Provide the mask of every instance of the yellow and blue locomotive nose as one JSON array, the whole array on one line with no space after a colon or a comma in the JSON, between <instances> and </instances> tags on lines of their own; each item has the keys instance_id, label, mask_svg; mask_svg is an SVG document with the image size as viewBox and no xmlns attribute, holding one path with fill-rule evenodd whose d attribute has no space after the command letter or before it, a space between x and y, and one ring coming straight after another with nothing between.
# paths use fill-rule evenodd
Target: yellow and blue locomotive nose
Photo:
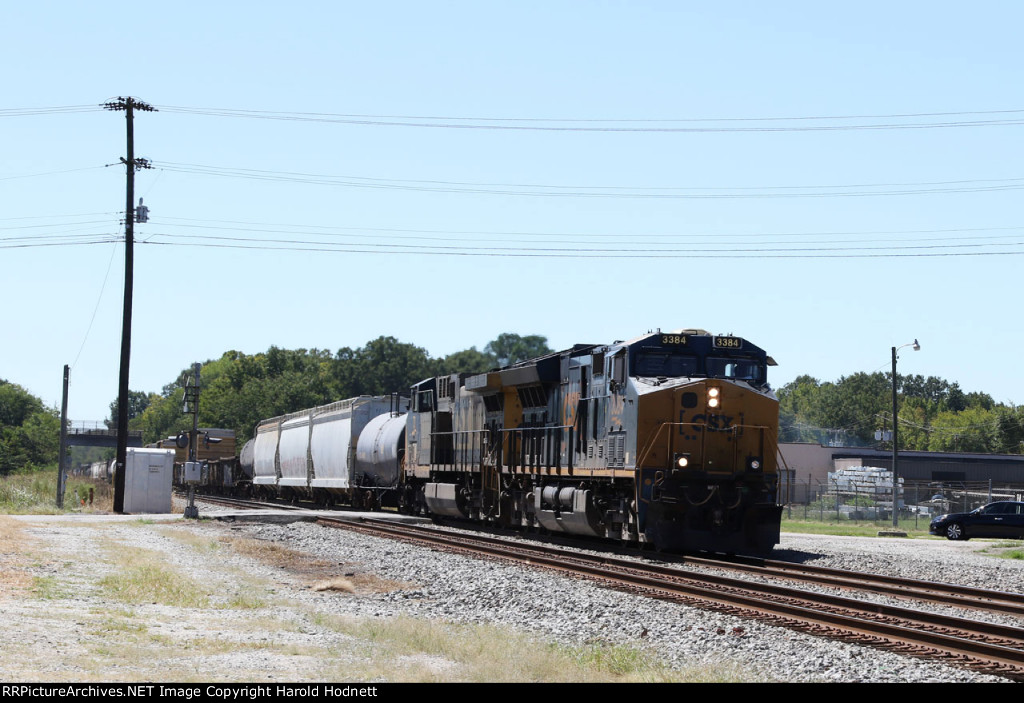
<instances>
[{"instance_id":1,"label":"yellow and blue locomotive nose","mask_svg":"<svg viewBox=\"0 0 1024 703\"><path fill-rule=\"evenodd\" d=\"M639 400L639 418L650 434L647 451L640 454L643 467L655 467L704 475L709 479L729 479L752 472L763 473L770 439L765 433L777 423L777 407L773 398L744 384L722 379L703 379L672 388L665 388L643 395Z\"/></svg>"},{"instance_id":2,"label":"yellow and blue locomotive nose","mask_svg":"<svg viewBox=\"0 0 1024 703\"><path fill-rule=\"evenodd\" d=\"M777 401L769 389L724 377L682 380L678 385L652 389L638 398L640 427L649 433L638 456L640 523L648 527L654 541L686 548L706 548L764 551L777 542L779 510L775 504L776 470L774 444L778 418Z\"/></svg>"}]
</instances>

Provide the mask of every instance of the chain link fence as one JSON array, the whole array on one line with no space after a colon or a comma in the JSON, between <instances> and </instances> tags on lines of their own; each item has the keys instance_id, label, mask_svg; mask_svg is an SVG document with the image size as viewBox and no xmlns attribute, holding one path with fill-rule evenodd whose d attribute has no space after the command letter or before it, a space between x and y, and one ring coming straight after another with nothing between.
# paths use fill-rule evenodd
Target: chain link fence
<instances>
[{"instance_id":1,"label":"chain link fence","mask_svg":"<svg viewBox=\"0 0 1024 703\"><path fill-rule=\"evenodd\" d=\"M893 494L890 474L889 482L859 482L831 476L829 480L809 479L803 481L791 480L783 483L780 489L786 519L829 522L845 521L892 526ZM991 481L961 482L900 481L896 501L900 527L926 530L933 516L949 513L968 512L991 502L1003 500L1024 500L1024 484L996 484Z\"/></svg>"}]
</instances>

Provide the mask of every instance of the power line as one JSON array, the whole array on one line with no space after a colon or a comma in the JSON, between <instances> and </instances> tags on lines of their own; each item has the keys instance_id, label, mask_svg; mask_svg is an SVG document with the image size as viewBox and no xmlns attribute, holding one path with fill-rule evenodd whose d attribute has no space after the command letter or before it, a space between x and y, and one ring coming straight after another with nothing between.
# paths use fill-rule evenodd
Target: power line
<instances>
[{"instance_id":1,"label":"power line","mask_svg":"<svg viewBox=\"0 0 1024 703\"><path fill-rule=\"evenodd\" d=\"M1010 256L1024 254L1024 250L1006 250L986 252L916 252L886 251L867 253L838 253L827 251L807 251L795 250L772 253L762 251L753 253L684 251L676 253L654 252L631 252L617 251L607 252L578 250L552 251L500 248L469 250L464 248L441 250L434 248L408 248L400 251L375 248L371 245L331 244L320 242L284 242L279 246L270 246L260 240L240 241L218 244L207 241L171 242L156 239L167 234L155 233L152 238L139 244L251 250L393 255L485 257L615 259L774 259L839 259L992 256Z\"/></svg>"},{"instance_id":2,"label":"power line","mask_svg":"<svg viewBox=\"0 0 1024 703\"><path fill-rule=\"evenodd\" d=\"M147 242L174 246L180 240L192 241L197 246L213 246L212 241L224 247L306 251L310 250L339 251L354 253L420 253L468 255L515 255L638 258L667 257L712 258L745 258L753 255L799 257L859 258L864 256L931 255L958 256L1020 253L1015 248L1024 246L1022 234L976 237L964 236L896 239L822 239L818 240L731 242L725 247L717 236L711 241L689 241L694 235L680 235L674 240L644 241L635 235L601 235L588 242L588 235L581 233L570 234L575 239L559 239L551 232L542 240L496 238L476 237L427 236L412 234L389 234L382 239L385 229L333 228L322 226L283 225L262 227L189 223L171 226L185 231L149 231ZM0 248L18 248L119 242L122 238L103 232L88 232L95 227L83 227L62 232L0 237ZM241 236L242 233L284 235L279 237ZM187 230L203 230L202 234L190 234ZM223 234L234 230L241 235ZM208 234L208 229L222 234ZM998 251L981 251L997 247Z\"/></svg>"},{"instance_id":3,"label":"power line","mask_svg":"<svg viewBox=\"0 0 1024 703\"><path fill-rule=\"evenodd\" d=\"M435 192L550 197L677 199L749 199L850 197L964 193L1003 191L1024 189L1024 178L990 179L901 183L728 187L689 187L589 186L577 185L496 183L373 178L360 176L316 174L166 162L159 162L156 167L172 172L235 178L359 188Z\"/></svg>"},{"instance_id":4,"label":"power line","mask_svg":"<svg viewBox=\"0 0 1024 703\"><path fill-rule=\"evenodd\" d=\"M96 303L86 331L83 337L79 350L70 366L74 368L85 346L92 328L101 303L104 291L117 250L117 247L112 247L111 252L111 256L98 294Z\"/></svg>"},{"instance_id":5,"label":"power line","mask_svg":"<svg viewBox=\"0 0 1024 703\"><path fill-rule=\"evenodd\" d=\"M909 230L887 230L788 232L760 232L732 233L712 232L690 233L612 233L533 231L459 230L369 227L352 227L329 225L315 225L274 223L234 220L220 220L163 216L152 221L186 227L275 232L288 231L276 228L295 228L316 230L345 231L384 233L403 233L461 235L548 237L556 236L598 238L621 237L673 238L712 237L716 239L744 237L754 238L767 237L819 237L873 235L940 234L957 233L1019 231L1024 230L1024 225L975 228L948 228ZM1012 235L991 235L986 238L1004 238ZM174 224L179 223L216 223L216 227L210 224ZM227 227L223 225L245 225L245 227ZM252 229L253 227L270 228L276 229ZM892 241L890 235L885 241Z\"/></svg>"},{"instance_id":6,"label":"power line","mask_svg":"<svg viewBox=\"0 0 1024 703\"><path fill-rule=\"evenodd\" d=\"M57 242L34 242L16 243L6 242L0 243L0 249L12 249L33 248L48 247L71 246L118 243L124 240L118 236L104 235L103 238L88 240Z\"/></svg>"},{"instance_id":7,"label":"power line","mask_svg":"<svg viewBox=\"0 0 1024 703\"><path fill-rule=\"evenodd\" d=\"M176 239L216 239L229 242L271 245L360 246L375 248L387 248L417 251L428 249L479 249L486 244L503 245L484 249L562 253L547 247L563 243L582 253L653 254L685 252L689 254L777 252L797 253L871 251L904 251L974 249L1001 246L1019 247L1024 226L981 228L947 228L899 231L889 230L826 232L674 233L611 233L488 231L366 227L348 227L179 218L172 217L154 221L184 232L163 230L149 236ZM45 246L63 242L74 244L120 241L108 232L89 231L109 225L109 219L13 225L0 228L0 232L11 232L9 236L0 236L0 246ZM280 238L187 234L189 230L285 235ZM43 219L35 218L7 218L14 221ZM320 240L295 239L311 235ZM587 243L601 246L581 249ZM938 234L951 236L917 236ZM753 241L736 241L739 237Z\"/></svg>"},{"instance_id":8,"label":"power line","mask_svg":"<svg viewBox=\"0 0 1024 703\"><path fill-rule=\"evenodd\" d=\"M14 231L19 230L30 230L51 229L61 227L73 227L89 225L98 225L109 226L111 220L91 220L93 221L73 222L62 222L45 224L21 225L10 227L0 227L0 232ZM48 235L35 235L38 236L50 236ZM86 226L82 228L88 229Z\"/></svg>"},{"instance_id":9,"label":"power line","mask_svg":"<svg viewBox=\"0 0 1024 703\"><path fill-rule=\"evenodd\" d=\"M414 127L559 131L663 132L804 131L883 129L915 129L1017 125L1024 124L1024 109L980 110L862 114L686 118L592 118L506 117L305 112L186 106L161 106L160 110L172 113L236 118ZM78 105L8 108L0 109L0 117L13 117L94 112L106 109L110 102L103 105ZM807 126L801 123L838 122L861 121L857 124L818 125ZM771 124L793 121L793 126L760 126L755 123ZM716 126L716 125L751 124L755 126ZM704 125L700 126L676 126L672 125Z\"/></svg>"},{"instance_id":10,"label":"power line","mask_svg":"<svg viewBox=\"0 0 1024 703\"><path fill-rule=\"evenodd\" d=\"M1024 250L968 251L963 249L996 246L1011 246L1024 247L1024 241L998 244L984 243L956 245L938 245L879 247L757 248L696 249L692 247L631 250L623 248L585 248L575 247L559 249L532 247L478 247L377 243L329 242L287 239L270 240L258 238L204 236L154 232L136 244L218 248L244 250L347 253L355 254L493 257L613 259L816 259L912 258L931 257L1008 256L1024 254ZM118 235L96 234L97 235L55 236L58 241L37 241L26 238L0 239L0 249L79 246L86 245L120 243L124 240Z\"/></svg>"},{"instance_id":11,"label":"power line","mask_svg":"<svg viewBox=\"0 0 1024 703\"><path fill-rule=\"evenodd\" d=\"M5 117L12 117L31 116L51 114L62 114L92 112L100 111L102 108L96 105L74 105L72 106L42 107L26 108L12 108L0 109L0 118Z\"/></svg>"},{"instance_id":12,"label":"power line","mask_svg":"<svg viewBox=\"0 0 1024 703\"><path fill-rule=\"evenodd\" d=\"M59 170L57 171L41 172L0 177L0 180L13 180L46 176L57 175L100 169L105 167L82 167L82 168Z\"/></svg>"},{"instance_id":13,"label":"power line","mask_svg":"<svg viewBox=\"0 0 1024 703\"><path fill-rule=\"evenodd\" d=\"M555 252L614 253L627 254L631 252L657 254L686 252L691 253L714 253L731 254L749 252L775 252L782 251L805 252L824 251L905 250L946 249L961 249L994 246L1005 246L1007 243L995 243L978 242L962 244L924 244L860 247L856 246L808 247L791 248L760 246L752 248L738 248L735 243L725 248L697 248L717 245L691 243L682 248L676 247L662 247L658 249L641 249L636 246L641 242L626 242L603 248L593 248L579 249L579 242L569 242L575 246L565 249L554 249L531 245L526 247L520 246L483 247L463 245L415 244L378 242L361 245L384 249L428 249L444 250L453 249L477 251L514 251ZM157 232L153 235L181 239L215 240L269 244L321 245L329 242L287 239L273 239L246 237L176 234ZM1024 246L1024 240L1008 243L1014 246ZM337 237L353 237L358 235L338 234ZM454 240L459 243L470 240Z\"/></svg>"},{"instance_id":14,"label":"power line","mask_svg":"<svg viewBox=\"0 0 1024 703\"><path fill-rule=\"evenodd\" d=\"M21 216L0 218L0 222L6 221L44 219L67 218L92 217L99 216L112 216L119 213L109 212L78 213L74 214L48 215L43 215Z\"/></svg>"},{"instance_id":15,"label":"power line","mask_svg":"<svg viewBox=\"0 0 1024 703\"><path fill-rule=\"evenodd\" d=\"M805 116L789 117L628 119L488 117L389 115L272 111L176 106L160 106L164 112L205 116L377 126L489 130L580 132L700 133L705 132L793 132L947 128L961 127L1014 126L1024 124L1024 110L1007 110L831 116ZM804 122L875 120L858 124L808 125ZM762 122L767 124L750 126L715 125L715 123L740 123ZM976 116L969 121L939 118ZM799 123L786 126L771 126L771 124L786 121ZM918 120L911 122L900 122L892 120ZM701 124L707 126L679 126Z\"/></svg>"}]
</instances>

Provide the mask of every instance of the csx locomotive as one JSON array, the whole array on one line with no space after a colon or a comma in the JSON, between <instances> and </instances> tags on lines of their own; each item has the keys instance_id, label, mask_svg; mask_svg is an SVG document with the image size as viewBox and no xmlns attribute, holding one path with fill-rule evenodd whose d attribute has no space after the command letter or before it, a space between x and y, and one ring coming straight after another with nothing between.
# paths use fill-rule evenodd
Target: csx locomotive
<instances>
[{"instance_id":1,"label":"csx locomotive","mask_svg":"<svg viewBox=\"0 0 1024 703\"><path fill-rule=\"evenodd\" d=\"M367 505L393 500L402 511L654 545L657 549L764 553L778 543L781 508L776 499L778 402L767 381L767 367L775 363L763 350L742 338L690 329L649 333L632 340L604 345L584 345L479 374L455 374L426 379L413 386L407 404L384 398L359 398L263 421L243 456L257 488L331 501L335 498Z\"/></svg>"}]
</instances>

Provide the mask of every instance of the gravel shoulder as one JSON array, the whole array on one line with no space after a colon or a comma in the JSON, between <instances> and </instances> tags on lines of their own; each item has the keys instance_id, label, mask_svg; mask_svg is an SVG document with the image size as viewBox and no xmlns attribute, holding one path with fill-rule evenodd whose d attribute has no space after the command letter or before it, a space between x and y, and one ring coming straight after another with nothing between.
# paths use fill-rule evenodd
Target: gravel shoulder
<instances>
[{"instance_id":1,"label":"gravel shoulder","mask_svg":"<svg viewBox=\"0 0 1024 703\"><path fill-rule=\"evenodd\" d=\"M68 681L192 681L264 683L271 681L466 681L458 663L442 652L395 650L375 639L367 624L407 619L488 625L571 646L602 642L638 648L681 670L712 668L728 680L798 682L997 682L998 678L868 648L834 642L717 613L642 598L544 572L434 552L396 542L320 527L309 523L269 524L214 521L86 520L84 515L30 520L0 517L0 614L0 669L5 682ZM855 538L784 534L778 556L808 563L1024 592L1024 562L990 557L995 542ZM144 572L149 564L153 581L185 584L182 591L133 599L119 580L125 572Z\"/></svg>"}]
</instances>

